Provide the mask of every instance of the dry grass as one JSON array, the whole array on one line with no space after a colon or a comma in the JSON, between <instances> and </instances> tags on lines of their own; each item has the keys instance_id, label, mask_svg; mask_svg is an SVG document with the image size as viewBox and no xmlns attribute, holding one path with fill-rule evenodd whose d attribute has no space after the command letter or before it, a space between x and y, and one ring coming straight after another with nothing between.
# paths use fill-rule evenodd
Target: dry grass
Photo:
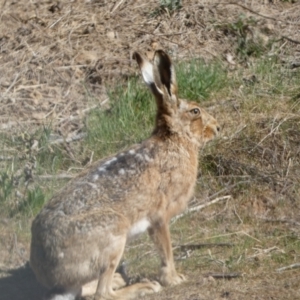
<instances>
[{"instance_id":1,"label":"dry grass","mask_svg":"<svg viewBox=\"0 0 300 300\"><path fill-rule=\"evenodd\" d=\"M10 207L19 207L20 193L31 191L33 196L49 198L54 191L87 164L101 155L85 138L87 121L97 110L110 107L107 89L125 82L138 72L131 58L132 51L139 49L151 57L156 47L163 47L175 60L182 61L199 56L207 62L218 61L227 70L230 86L211 94L208 101L202 104L223 124L222 136L203 150L196 194L190 206L194 207L220 197L230 196L208 207L181 217L171 225L177 269L188 275L189 281L181 286L164 289L162 293L145 298L150 299L299 299L300 225L300 133L300 87L300 33L299 2L285 1L224 1L182 1L182 9L169 11L161 7L159 1L59 1L7 1L0 2L0 137L1 141L0 170L11 176L6 182L23 188L14 190L14 200ZM37 212L26 210L26 217L18 215L11 217L3 210L0 214L0 298L4 300L39 300L44 290L36 283L28 266L21 267L28 261L31 217ZM159 264L152 242L144 236L129 246L124 258L131 281L146 277L155 278ZM279 271L282 267L293 265L296 267Z\"/></svg>"}]
</instances>

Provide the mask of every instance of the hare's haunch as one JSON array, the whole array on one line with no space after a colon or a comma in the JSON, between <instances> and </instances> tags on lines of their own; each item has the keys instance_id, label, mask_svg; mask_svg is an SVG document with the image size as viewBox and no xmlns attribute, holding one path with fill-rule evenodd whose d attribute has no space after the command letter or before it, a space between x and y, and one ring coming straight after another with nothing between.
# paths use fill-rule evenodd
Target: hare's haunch
<instances>
[{"instance_id":1,"label":"hare's haunch","mask_svg":"<svg viewBox=\"0 0 300 300\"><path fill-rule=\"evenodd\" d=\"M145 294L159 291L162 285L175 285L185 280L184 276L176 272L173 259L169 228L169 220L184 209L193 193L197 174L199 148L218 134L219 127L215 119L193 102L178 99L176 81L174 68L169 57L165 52L159 50L155 53L153 65L137 52L133 54L139 66L144 80L156 99L157 109L155 127L151 137L139 144L133 146L126 151L96 162L65 186L45 205L32 223L32 234L30 264L38 280L51 290L47 299L56 300L71 300L80 295L94 294L96 299L133 299ZM157 282L144 281L127 287L121 276L115 271L122 257L126 242L134 236L147 230L157 247L161 258L161 272Z\"/></svg>"}]
</instances>

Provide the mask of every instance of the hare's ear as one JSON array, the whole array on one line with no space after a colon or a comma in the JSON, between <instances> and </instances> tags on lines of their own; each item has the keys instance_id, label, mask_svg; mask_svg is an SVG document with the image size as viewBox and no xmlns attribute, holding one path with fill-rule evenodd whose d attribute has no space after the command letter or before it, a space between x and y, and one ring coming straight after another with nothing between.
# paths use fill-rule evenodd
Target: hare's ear
<instances>
[{"instance_id":1,"label":"hare's ear","mask_svg":"<svg viewBox=\"0 0 300 300\"><path fill-rule=\"evenodd\" d=\"M175 70L170 58L165 52L161 50L157 50L155 53L154 60L154 64L156 67L157 75L162 85L162 89L166 92L169 99L169 104L174 108L179 105L178 94L178 88L177 86Z\"/></svg>"},{"instance_id":2,"label":"hare's ear","mask_svg":"<svg viewBox=\"0 0 300 300\"><path fill-rule=\"evenodd\" d=\"M137 62L139 66L142 73L143 78L145 82L155 96L157 98L162 97L162 92L158 87L155 82L153 69L153 65L145 58L139 53L138 52L134 52L133 55L133 60L134 58Z\"/></svg>"},{"instance_id":3,"label":"hare's ear","mask_svg":"<svg viewBox=\"0 0 300 300\"><path fill-rule=\"evenodd\" d=\"M161 50L155 52L154 61L154 66L146 59L142 55L137 52L133 53L133 57L137 62L141 70L143 78L148 87L150 88L156 99L158 110L160 112L171 114L178 105L177 90L177 86L176 82L174 69L172 65L171 61L169 57L166 53Z\"/></svg>"}]
</instances>

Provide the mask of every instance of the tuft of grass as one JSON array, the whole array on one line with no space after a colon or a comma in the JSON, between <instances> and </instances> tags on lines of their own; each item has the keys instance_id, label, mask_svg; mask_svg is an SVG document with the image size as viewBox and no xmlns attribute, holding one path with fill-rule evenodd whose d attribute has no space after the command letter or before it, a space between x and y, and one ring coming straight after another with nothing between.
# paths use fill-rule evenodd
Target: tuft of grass
<instances>
[{"instance_id":1,"label":"tuft of grass","mask_svg":"<svg viewBox=\"0 0 300 300\"><path fill-rule=\"evenodd\" d=\"M180 10L178 9L182 8L182 1L180 0L160 0L160 5L161 9L166 9L170 11L171 12L176 10Z\"/></svg>"},{"instance_id":2,"label":"tuft of grass","mask_svg":"<svg viewBox=\"0 0 300 300\"><path fill-rule=\"evenodd\" d=\"M35 216L39 211L41 207L45 204L46 196L43 190L38 186L37 186L32 189L28 190L24 199L19 205L12 213L12 215L15 215L19 213L29 216Z\"/></svg>"},{"instance_id":3,"label":"tuft of grass","mask_svg":"<svg viewBox=\"0 0 300 300\"><path fill-rule=\"evenodd\" d=\"M2 211L4 215L13 217L20 216L31 217L37 213L48 198L58 186L55 183L55 174L53 181L41 182L38 179L39 175L48 175L60 173L62 169L67 171L70 166L75 167L79 163L70 158L68 153L64 148L65 144L56 144L52 143L54 135L52 134L53 130L50 124L44 126L40 129L32 131L25 130L12 135L2 135L1 137L3 150L2 155L0 178L0 202L2 206Z\"/></svg>"},{"instance_id":4,"label":"tuft of grass","mask_svg":"<svg viewBox=\"0 0 300 300\"><path fill-rule=\"evenodd\" d=\"M153 11L150 14L151 17L155 17L162 14L166 13L169 15L170 15L176 11L180 10L182 7L182 1L180 0L160 0L160 4L158 8L157 8Z\"/></svg>"},{"instance_id":5,"label":"tuft of grass","mask_svg":"<svg viewBox=\"0 0 300 300\"><path fill-rule=\"evenodd\" d=\"M140 141L150 135L153 126L155 114L155 103L149 91L135 77L129 81L126 87L120 86L113 90L111 90L109 94L111 106L109 110L104 111L100 109L95 110L87 117L86 124L88 135L87 140L89 147L94 149L96 157L102 158L130 145Z\"/></svg>"},{"instance_id":6,"label":"tuft of grass","mask_svg":"<svg viewBox=\"0 0 300 300\"><path fill-rule=\"evenodd\" d=\"M237 55L241 60L246 61L250 57L255 57L257 58L263 55L271 45L264 45L263 41L259 38L255 37L253 33L257 25L258 20L252 17L247 17L243 14L241 14L238 19L238 20L232 23L228 23L220 25L216 25L224 32L224 35L233 37L236 41L236 48L235 50Z\"/></svg>"},{"instance_id":7,"label":"tuft of grass","mask_svg":"<svg viewBox=\"0 0 300 300\"><path fill-rule=\"evenodd\" d=\"M13 179L11 175L8 172L2 171L0 175L0 203L2 203L7 202L13 191Z\"/></svg>"},{"instance_id":8,"label":"tuft of grass","mask_svg":"<svg viewBox=\"0 0 300 300\"><path fill-rule=\"evenodd\" d=\"M176 69L176 73L179 84L179 97L191 100L208 100L210 95L213 93L217 93L226 87L228 83L227 78L227 73L222 67L220 63L214 62L210 64L206 64L202 59L194 59L189 62L185 62L179 63Z\"/></svg>"}]
</instances>

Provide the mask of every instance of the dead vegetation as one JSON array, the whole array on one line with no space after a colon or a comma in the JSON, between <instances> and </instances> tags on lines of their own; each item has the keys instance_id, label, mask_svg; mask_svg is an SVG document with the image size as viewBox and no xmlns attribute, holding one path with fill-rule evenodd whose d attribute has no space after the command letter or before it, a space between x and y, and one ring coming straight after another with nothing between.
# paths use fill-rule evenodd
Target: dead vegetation
<instances>
[{"instance_id":1,"label":"dead vegetation","mask_svg":"<svg viewBox=\"0 0 300 300\"><path fill-rule=\"evenodd\" d=\"M218 61L228 73L229 86L210 95L209 102L202 102L207 109L217 116L223 127L222 136L203 151L196 195L191 202L189 213L181 215L171 226L178 269L188 275L189 281L181 286L167 289L146 299L294 299L299 297L300 225L300 119L299 115L300 103L300 5L299 1L143 1L15 1L5 0L0 3L0 138L2 143L0 157L0 195L13 195L9 212L3 209L0 222L0 292L4 300L39 299L44 290L35 282L27 265L30 218L37 212L24 206L24 194L27 201L38 201L41 205L60 185L101 155L87 143L87 118L98 109L104 109L111 114L108 89L125 83L136 74L137 70L130 54L138 49L151 57L156 47L163 47L175 60L184 61L200 57L207 63ZM126 272L132 282L156 274L156 254L152 244L145 236L129 247L124 259L127 265ZM26 212L26 220L18 214L20 207ZM60 165L56 166L56 157L62 157Z\"/></svg>"},{"instance_id":2,"label":"dead vegetation","mask_svg":"<svg viewBox=\"0 0 300 300\"><path fill-rule=\"evenodd\" d=\"M154 48L161 47L172 53L173 57L181 60L199 56L207 60L224 57L233 66L238 63L238 54L249 55L249 51L256 51L268 50L269 54L277 52L283 63L292 66L299 64L299 50L300 44L298 4L292 5L279 1L274 4L256 4L251 1L245 1L241 4L230 1L186 1L179 10L170 11L161 6L159 1L94 1L89 1L12 1L2 1L0 37L1 60L0 71L2 75L0 84L1 104L0 127L9 130L51 122L65 134L80 127L82 116L86 110L96 104L100 105L107 97L104 85L130 77L136 71L132 66L131 52L137 49L145 51L151 56ZM259 44L263 49L257 49Z\"/></svg>"}]
</instances>

